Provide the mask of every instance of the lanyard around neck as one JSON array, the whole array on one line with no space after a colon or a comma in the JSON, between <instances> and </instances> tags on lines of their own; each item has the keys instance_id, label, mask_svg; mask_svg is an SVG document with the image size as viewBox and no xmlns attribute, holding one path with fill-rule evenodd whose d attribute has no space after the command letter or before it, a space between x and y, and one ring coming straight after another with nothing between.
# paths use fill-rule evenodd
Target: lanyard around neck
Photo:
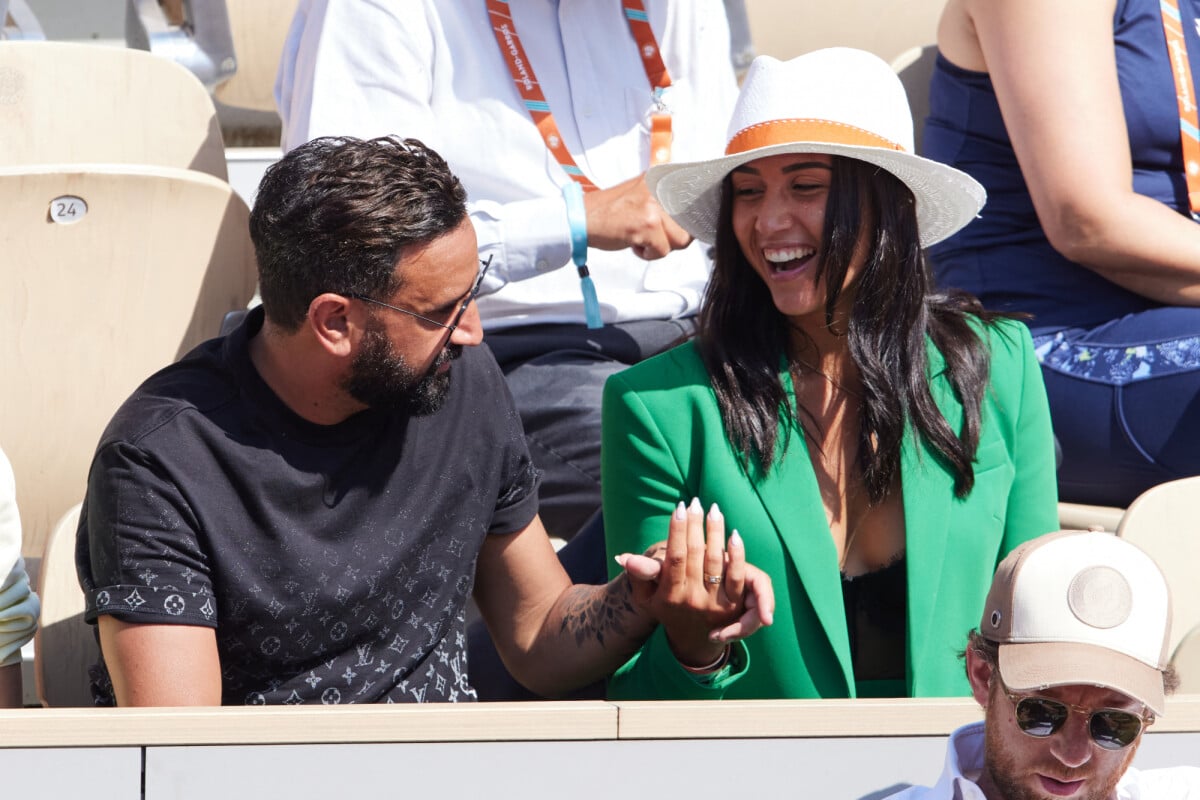
<instances>
[{"instance_id":1,"label":"lanyard around neck","mask_svg":"<svg viewBox=\"0 0 1200 800\"><path fill-rule=\"evenodd\" d=\"M1189 203L1193 218L1200 222L1200 125L1198 121L1195 90L1182 24L1182 19L1177 0L1161 0L1160 8L1171 68L1176 88L1185 178L1187 183Z\"/></svg>"},{"instance_id":2,"label":"lanyard around neck","mask_svg":"<svg viewBox=\"0 0 1200 800\"><path fill-rule=\"evenodd\" d=\"M520 39L510 12L508 0L487 0L487 7L497 43L508 64L514 83L528 112L549 150L568 175L587 192L598 188L582 172L567 149ZM650 164L669 162L672 135L670 114L662 101L663 91L671 85L671 79L663 61L642 0L623 0L623 10L632 35L636 41L646 74L656 100L657 110L651 116Z\"/></svg>"}]
</instances>

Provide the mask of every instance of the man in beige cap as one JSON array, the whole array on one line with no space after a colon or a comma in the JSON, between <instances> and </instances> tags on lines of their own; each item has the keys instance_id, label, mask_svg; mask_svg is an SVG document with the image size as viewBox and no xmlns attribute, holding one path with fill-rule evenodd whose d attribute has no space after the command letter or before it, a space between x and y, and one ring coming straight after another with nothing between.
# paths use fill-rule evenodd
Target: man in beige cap
<instances>
[{"instance_id":1,"label":"man in beige cap","mask_svg":"<svg viewBox=\"0 0 1200 800\"><path fill-rule=\"evenodd\" d=\"M951 735L945 770L934 788L914 787L892 796L903 800L1037 800L1066 797L1081 800L1177 800L1200 797L1200 768L1190 767L1142 771L1130 767L1144 731L1165 709L1164 697L1178 682L1167 663L1171 613L1168 586L1155 562L1133 544L1104 532L1060 531L1031 540L1010 553L997 569L978 630L971 631L964 659L974 696L985 710L985 721L961 727Z\"/></svg>"}]
</instances>

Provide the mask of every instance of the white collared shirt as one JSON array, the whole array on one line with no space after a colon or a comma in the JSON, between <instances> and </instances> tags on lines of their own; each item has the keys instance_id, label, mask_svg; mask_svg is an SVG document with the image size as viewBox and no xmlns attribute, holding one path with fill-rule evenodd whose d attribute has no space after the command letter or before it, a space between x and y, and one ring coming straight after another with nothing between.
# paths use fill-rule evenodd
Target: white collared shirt
<instances>
[{"instance_id":1,"label":"white collared shirt","mask_svg":"<svg viewBox=\"0 0 1200 800\"><path fill-rule=\"evenodd\" d=\"M561 187L569 178L548 150L517 94L482 0L362 0L356 3L302 0L285 46L276 88L285 151L321 135L416 137L443 155L465 185L482 257L496 255L479 307L488 330L540 322L583 322L579 279L570 260L570 239ZM516 0L510 4L516 29L569 151L586 175L602 188L643 173L648 166L650 112L655 108L649 83L618 0ZM665 99L673 118L673 162L720 156L737 89L729 55L729 30L721 0L649 0L645 3L673 83ZM701 244L648 263L628 251L589 250L589 265L606 321L674 318L696 312L710 266Z\"/></svg>"}]
</instances>

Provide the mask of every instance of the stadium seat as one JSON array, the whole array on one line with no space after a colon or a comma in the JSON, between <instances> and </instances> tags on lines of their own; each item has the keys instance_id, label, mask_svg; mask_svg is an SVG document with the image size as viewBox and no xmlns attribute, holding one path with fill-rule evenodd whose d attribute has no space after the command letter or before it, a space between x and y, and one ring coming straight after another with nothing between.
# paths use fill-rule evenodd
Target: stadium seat
<instances>
[{"instance_id":1,"label":"stadium seat","mask_svg":"<svg viewBox=\"0 0 1200 800\"><path fill-rule=\"evenodd\" d=\"M912 2L880 2L876 0L851 0L847 2L798 4L789 0L748 0L745 5L756 53L787 59L823 47L846 46L869 50L888 62L913 47L935 41L937 25L945 0L916 0Z\"/></svg>"},{"instance_id":2,"label":"stadium seat","mask_svg":"<svg viewBox=\"0 0 1200 800\"><path fill-rule=\"evenodd\" d=\"M1069 530L1101 530L1115 533L1125 512L1125 508L1061 502L1058 504L1060 529Z\"/></svg>"},{"instance_id":3,"label":"stadium seat","mask_svg":"<svg viewBox=\"0 0 1200 800\"><path fill-rule=\"evenodd\" d=\"M214 90L214 96L225 105L276 113L273 91L276 75L289 26L299 0L227 0L228 11L237 61L237 71Z\"/></svg>"},{"instance_id":4,"label":"stadium seat","mask_svg":"<svg viewBox=\"0 0 1200 800\"><path fill-rule=\"evenodd\" d=\"M39 628L36 634L34 665L38 700L45 707L92 706L87 669L98 660L99 652L93 627L84 621L85 601L77 578L74 560L76 533L81 506L77 504L64 514L54 527L47 541L39 572L38 592L42 605Z\"/></svg>"},{"instance_id":5,"label":"stadium seat","mask_svg":"<svg viewBox=\"0 0 1200 800\"><path fill-rule=\"evenodd\" d=\"M237 63L229 18L224 0L128 0L126 39L131 48L148 51L165 60L173 61L191 72L209 92L236 72Z\"/></svg>"},{"instance_id":6,"label":"stadium seat","mask_svg":"<svg viewBox=\"0 0 1200 800\"><path fill-rule=\"evenodd\" d=\"M1183 638L1173 652L1170 662L1175 669L1180 679L1179 693L1200 694L1200 623L1188 630L1184 632Z\"/></svg>"},{"instance_id":7,"label":"stadium seat","mask_svg":"<svg viewBox=\"0 0 1200 800\"><path fill-rule=\"evenodd\" d=\"M256 271L247 226L248 208L226 183L203 173L162 167L113 165L51 165L0 169L0 246L5 266L5 313L0 316L0 364L4 364L4 383L0 393L0 439L16 473L26 558L39 557L59 514L83 498L88 467L100 434L118 405L148 376L216 333L226 311L245 307L255 288Z\"/></svg>"},{"instance_id":8,"label":"stadium seat","mask_svg":"<svg viewBox=\"0 0 1200 800\"><path fill-rule=\"evenodd\" d=\"M127 42L132 47L147 50L177 62L194 72L220 102L225 105L275 114L273 87L287 32L299 0L175 0L172 8L156 0L128 0L131 24L127 33Z\"/></svg>"},{"instance_id":9,"label":"stadium seat","mask_svg":"<svg viewBox=\"0 0 1200 800\"><path fill-rule=\"evenodd\" d=\"M1128 507L1117 529L1117 535L1129 540L1150 554L1164 572L1171 590L1173 615L1170 649L1173 653L1185 635L1200 623L1200 581L1196 578L1200 569L1200 476L1163 483L1144 492Z\"/></svg>"},{"instance_id":10,"label":"stadium seat","mask_svg":"<svg viewBox=\"0 0 1200 800\"><path fill-rule=\"evenodd\" d=\"M141 51L79 43L9 41L0 46L0 74L4 75L3 111L0 115L0 168L36 164L102 163L143 164L192 169L226 180L227 170L223 141L213 101L196 77L175 63Z\"/></svg>"}]
</instances>

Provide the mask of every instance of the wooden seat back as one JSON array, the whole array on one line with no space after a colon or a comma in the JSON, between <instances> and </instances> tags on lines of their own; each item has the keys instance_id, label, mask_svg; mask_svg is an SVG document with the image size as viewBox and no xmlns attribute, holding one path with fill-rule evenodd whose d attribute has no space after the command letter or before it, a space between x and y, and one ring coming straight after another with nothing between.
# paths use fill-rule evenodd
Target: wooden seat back
<instances>
[{"instance_id":1,"label":"wooden seat back","mask_svg":"<svg viewBox=\"0 0 1200 800\"><path fill-rule=\"evenodd\" d=\"M256 276L245 203L227 184L203 173L157 167L63 165L0 170L0 254L5 286L0 317L0 364L4 365L4 387L0 394L0 439L16 473L26 558L40 556L57 518L84 496L89 464L102 431L117 408L143 380L205 339L216 335L226 311L245 307L254 292Z\"/></svg>"},{"instance_id":2,"label":"wooden seat back","mask_svg":"<svg viewBox=\"0 0 1200 800\"><path fill-rule=\"evenodd\" d=\"M38 700L46 707L92 706L87 669L98 661L99 651L93 627L84 621L85 600L77 578L74 558L76 537L80 508L78 503L64 514L49 535L39 571L38 592L42 607L38 630L35 636L34 665Z\"/></svg>"},{"instance_id":3,"label":"wooden seat back","mask_svg":"<svg viewBox=\"0 0 1200 800\"><path fill-rule=\"evenodd\" d=\"M1173 617L1170 651L1174 652L1185 635L1200 623L1200 581L1196 580L1200 567L1200 476L1163 483L1144 492L1127 508L1116 533L1142 548L1155 560L1166 576L1171 593Z\"/></svg>"},{"instance_id":4,"label":"wooden seat back","mask_svg":"<svg viewBox=\"0 0 1200 800\"><path fill-rule=\"evenodd\" d=\"M889 62L911 48L935 41L937 25L945 0L916 0L912 2L880 2L876 0L848 0L838 3L817 3L799 4L789 0L747 0L745 6L755 50L759 54L768 54L783 60L821 48L837 46L853 47L870 51Z\"/></svg>"},{"instance_id":5,"label":"wooden seat back","mask_svg":"<svg viewBox=\"0 0 1200 800\"><path fill-rule=\"evenodd\" d=\"M79 43L8 41L0 49L0 167L41 164L99 163L147 164L196 170L226 180L227 172L223 140L212 99L196 77L176 63L143 51Z\"/></svg>"},{"instance_id":6,"label":"wooden seat back","mask_svg":"<svg viewBox=\"0 0 1200 800\"><path fill-rule=\"evenodd\" d=\"M287 33L299 0L226 0L237 63L236 73L215 88L213 96L226 105L273 113L277 111L273 93L275 81Z\"/></svg>"},{"instance_id":7,"label":"wooden seat back","mask_svg":"<svg viewBox=\"0 0 1200 800\"><path fill-rule=\"evenodd\" d=\"M1191 694L1200 696L1200 623L1186 632L1171 656L1171 663L1180 679L1179 694Z\"/></svg>"}]
</instances>

